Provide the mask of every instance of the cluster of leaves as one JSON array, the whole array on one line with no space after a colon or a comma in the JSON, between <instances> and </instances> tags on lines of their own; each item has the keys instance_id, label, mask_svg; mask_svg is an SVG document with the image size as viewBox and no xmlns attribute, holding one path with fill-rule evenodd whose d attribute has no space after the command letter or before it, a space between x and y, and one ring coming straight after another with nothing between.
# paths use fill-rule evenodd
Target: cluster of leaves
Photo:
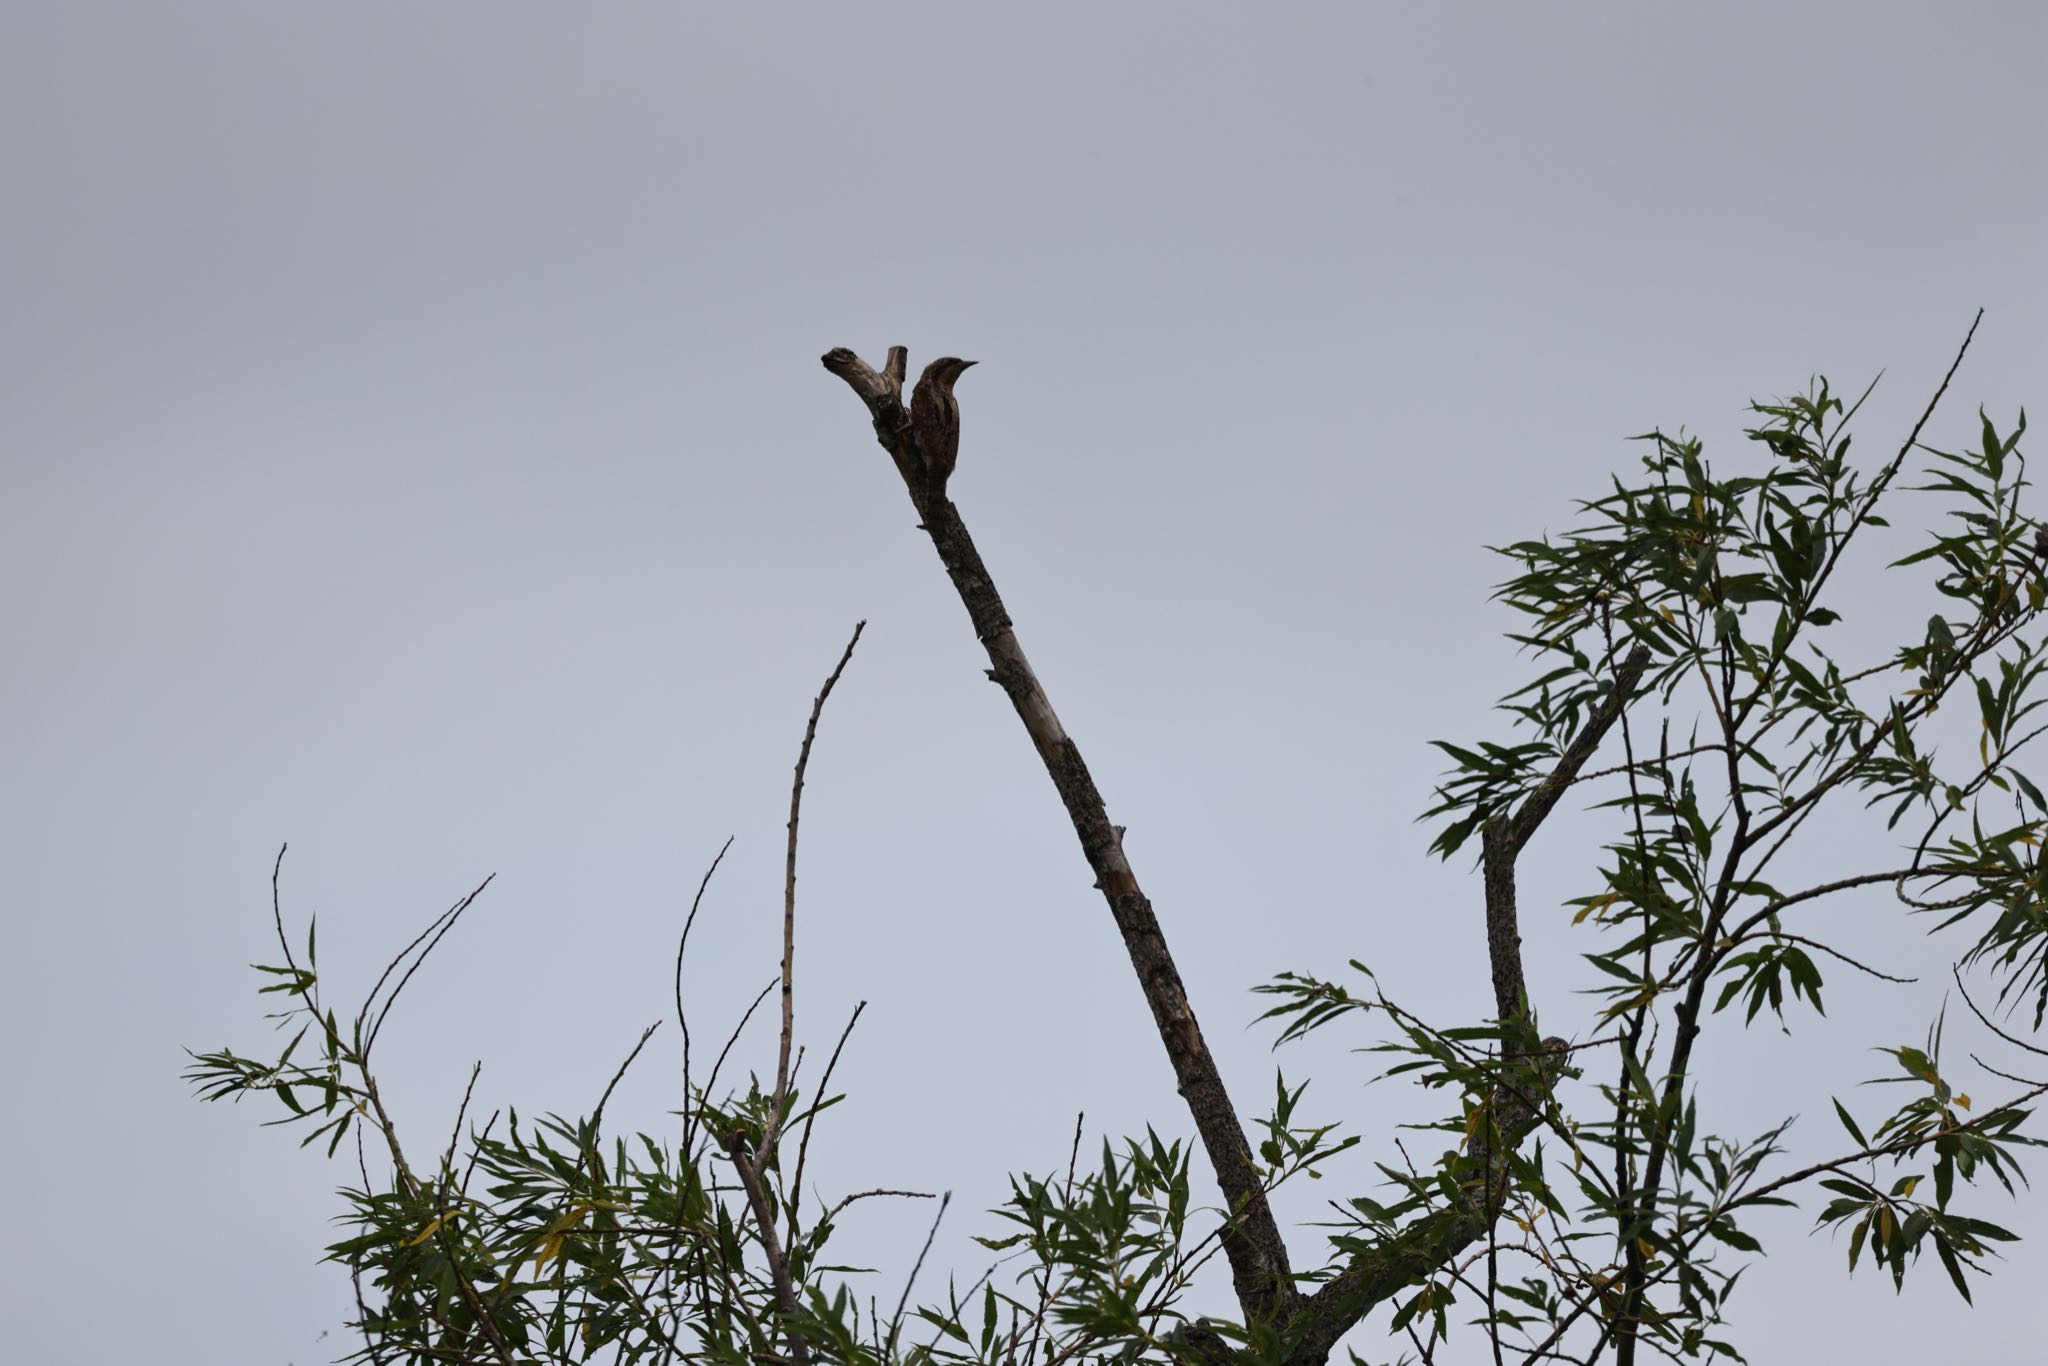
<instances>
[{"instance_id":1,"label":"cluster of leaves","mask_svg":"<svg viewBox=\"0 0 2048 1366\"><path fill-rule=\"evenodd\" d=\"M1956 1190L1988 1172L2010 1190L2037 1086L1971 1120L1936 1068L1933 1049L1885 1048L1923 1092L1866 1136L1836 1104L1855 1149L1821 1165L1784 1172L1783 1126L1738 1142L1701 1130L1692 1076L1694 1040L1711 1017L1733 1003L1787 1028L1787 1007L1802 1000L1821 1011L1825 960L1881 975L1792 923L1826 898L1866 888L1890 889L1911 911L1943 913L1938 928L1987 919L1956 963L1990 970L2000 1002L2031 994L2036 1029L2048 1004L2048 908L2041 851L2048 806L2015 759L2037 736L2048 533L2022 512L2024 414L2007 433L1981 414L1979 448L1955 454L1918 445L1918 426L1894 458L1868 477L1849 463L1848 410L1823 379L1799 397L1753 406L1763 470L1721 478L1696 438L1644 435L1643 476L1583 505L1584 524L1563 536L1505 547L1518 569L1499 594L1529 624L1513 636L1538 662L1537 676L1502 701L1522 735L1511 743L1441 744L1454 766L1425 817L1440 821L1431 849L1446 858L1534 795L1617 684L1625 655L1647 656L1643 682L1621 713L1622 762L1575 778L1603 784L1592 804L1615 818L1592 889L1570 900L1573 922L1595 932L1591 1050L1612 1057L1610 1079L1581 1089L1549 1114L1550 1140L1568 1149L1577 1207L1569 1212L1532 1163L1512 1169L1521 1207L1489 1241L1483 1322L1527 1351L1562 1354L1575 1327L1587 1360L1612 1346L1625 1364L1644 1341L1679 1357L1735 1353L1715 1331L1741 1269L1721 1264L1760 1249L1736 1218L1816 1180L1838 1196L1819 1219L1850 1227L1850 1267L1867 1247L1900 1279L1922 1246L1932 1246L1960 1292L2004 1230L1950 1208ZM1891 567L1932 566L1944 609L1886 656L1845 667L1816 635L1843 620L1827 589L1915 450L1933 462L1923 492L1950 504L1930 543ZM1885 831L1918 817L1900 855L1813 885L1779 885L1786 845L1829 798L1856 793L1886 816ZM1278 981L1289 1038L1379 1002L1306 977ZM1485 1057L1448 1058L1453 1031L1435 1035L1402 1016L1394 1048L1464 1086L1467 1110L1484 1090ZM1979 716L1974 754L1959 766L1941 761L1929 726L1945 700L1974 696ZM1915 1204L1913 1163L1935 1158L1935 1203ZM1510 1254L1530 1275L1511 1287L1496 1268ZM1406 1191L1428 1184L1419 1176L1388 1173ZM1880 1192L1880 1164L1902 1172Z\"/></svg>"},{"instance_id":2,"label":"cluster of leaves","mask_svg":"<svg viewBox=\"0 0 2048 1366\"><path fill-rule=\"evenodd\" d=\"M1977 1267L1988 1254L1987 1242L2014 1242L2017 1235L1987 1221L1963 1216L1949 1210L1957 1175L1972 1183L1981 1165L2011 1194L2021 1175L2008 1149L2025 1140L2018 1132L2026 1112L2005 1106L1976 1124L1966 1123L1957 1112L1971 1109L1970 1096L1954 1092L1939 1072L1942 1021L1936 1020L1924 1048L1902 1047L1882 1050L1896 1059L1904 1075L1876 1080L1925 1087L1927 1092L1906 1103L1867 1139L1847 1109L1836 1103L1839 1121L1861 1150L1933 1155L1934 1204L1913 1199L1926 1174L1903 1172L1881 1193L1873 1181L1848 1174L1823 1178L1819 1185L1838 1196L1820 1212L1820 1223L1850 1226L1848 1261L1852 1272L1867 1244L1876 1262L1891 1269L1896 1287L1903 1284L1907 1263L1931 1244L1957 1292L1967 1301L1972 1297L1964 1267Z\"/></svg>"},{"instance_id":3,"label":"cluster of leaves","mask_svg":"<svg viewBox=\"0 0 2048 1366\"><path fill-rule=\"evenodd\" d=\"M426 1168L407 1157L379 1091L371 1059L383 1020L412 972L473 900L474 893L434 923L386 972L351 1026L321 1005L315 936L308 932L302 963L285 945L286 964L258 967L293 1004L274 1018L296 1030L274 1061L258 1061L227 1050L195 1054L188 1074L205 1100L272 1094L286 1111L276 1123L307 1126L304 1144L324 1138L330 1157L353 1131L361 1185L345 1188L349 1234L327 1250L354 1278L361 1345L350 1359L377 1362L580 1360L753 1362L777 1356L793 1322L825 1339L838 1332L861 1339L868 1360L884 1358L875 1323L863 1321L848 1297L827 1297L824 1279L845 1270L824 1258L844 1203L805 1222L794 1197L812 1122L832 1101L807 1105L792 1091L776 1128L801 1125L796 1170L784 1179L781 1149L771 1146L761 1166L761 1196L788 1278L806 1292L803 1303L786 1303L759 1246L758 1211L730 1153L752 1151L768 1130L773 1098L756 1083L713 1104L718 1070L692 1096L669 1143L644 1135L606 1140L602 1134L603 1098L588 1118L497 1116L464 1134L468 1093L447 1146ZM300 1048L311 1039L315 1057L301 1061Z\"/></svg>"},{"instance_id":4,"label":"cluster of leaves","mask_svg":"<svg viewBox=\"0 0 2048 1366\"><path fill-rule=\"evenodd\" d=\"M995 1213L1019 1230L1002 1237L975 1239L986 1249L1019 1254L1027 1267L1015 1277L1018 1293L1005 1292L990 1275L982 1280L978 1330L969 1332L961 1299L952 1295L946 1308L921 1308L920 1315L941 1333L932 1351L934 1361L998 1363L1028 1356L1049 1331L1139 1350L1175 1325L1177 1305L1194 1270L1215 1251L1212 1240L1199 1250L1189 1245L1190 1189L1186 1151L1149 1133L1145 1141L1129 1140L1121 1157L1104 1141L1097 1169L1077 1179L1071 1167L1065 1180L1013 1177L1011 1198Z\"/></svg>"},{"instance_id":5,"label":"cluster of leaves","mask_svg":"<svg viewBox=\"0 0 2048 1366\"><path fill-rule=\"evenodd\" d=\"M1150 1133L1117 1149L1105 1142L1094 1170L1079 1169L1080 1129L1065 1179L1013 1178L1010 1198L992 1213L1016 1232L977 1242L1006 1256L970 1287L912 1311L907 1283L892 1315L851 1288L866 1269L830 1261L826 1250L848 1208L869 1197L930 1198L914 1191L862 1190L806 1218L798 1200L813 1122L841 1096L806 1103L792 1088L781 1109L757 1080L719 1095L718 1069L690 1094L671 1137L604 1135L605 1093L589 1117L524 1120L513 1110L465 1130L468 1092L446 1147L424 1168L407 1157L370 1065L383 1019L414 970L474 899L474 893L441 917L387 971L352 1024L321 1004L315 932L296 955L279 932L286 963L256 968L291 1004L271 1017L292 1035L273 1059L257 1060L226 1049L194 1054L187 1075L205 1100L274 1097L281 1117L333 1158L352 1137L360 1184L344 1187L346 1234L327 1250L353 1277L361 1344L348 1359L378 1363L578 1361L920 1363L1114 1362L1202 1357L1204 1341L1248 1342L1245 1330L1225 1320L1189 1325L1181 1305L1197 1272L1218 1254L1225 1215L1192 1207L1187 1149ZM1295 1118L1305 1088L1279 1083L1260 1147L1269 1188L1309 1170L1356 1142ZM758 1203L739 1164L758 1152ZM778 1135L797 1136L793 1171Z\"/></svg>"}]
</instances>

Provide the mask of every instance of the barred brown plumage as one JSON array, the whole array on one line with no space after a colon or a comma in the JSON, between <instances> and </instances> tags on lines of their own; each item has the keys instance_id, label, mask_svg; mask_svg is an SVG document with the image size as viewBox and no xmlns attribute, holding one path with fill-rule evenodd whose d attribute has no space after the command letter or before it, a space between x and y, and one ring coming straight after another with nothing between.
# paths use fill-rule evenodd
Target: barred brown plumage
<instances>
[{"instance_id":1,"label":"barred brown plumage","mask_svg":"<svg viewBox=\"0 0 2048 1366\"><path fill-rule=\"evenodd\" d=\"M951 390L959 377L976 362L944 356L932 362L925 368L914 390L910 405L911 425L927 476L943 487L953 471L957 457L960 432L959 408Z\"/></svg>"}]
</instances>

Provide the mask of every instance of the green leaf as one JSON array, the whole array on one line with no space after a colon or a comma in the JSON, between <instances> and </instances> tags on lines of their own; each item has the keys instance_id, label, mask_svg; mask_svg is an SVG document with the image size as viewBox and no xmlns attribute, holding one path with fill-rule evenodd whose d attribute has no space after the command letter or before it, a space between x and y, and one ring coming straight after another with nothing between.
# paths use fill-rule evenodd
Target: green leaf
<instances>
[{"instance_id":1,"label":"green leaf","mask_svg":"<svg viewBox=\"0 0 2048 1366\"><path fill-rule=\"evenodd\" d=\"M1938 1236L1935 1244L1936 1250L1956 1289L1966 1303L1973 1301L1961 1267L1946 1238Z\"/></svg>"},{"instance_id":2,"label":"green leaf","mask_svg":"<svg viewBox=\"0 0 2048 1366\"><path fill-rule=\"evenodd\" d=\"M1994 482L2000 480L2002 474L2004 450L1993 424L1981 407L1980 418L1982 430L1983 456L1989 473Z\"/></svg>"},{"instance_id":3,"label":"green leaf","mask_svg":"<svg viewBox=\"0 0 2048 1366\"><path fill-rule=\"evenodd\" d=\"M1836 1099L1832 1102L1840 1121L1849 1134L1862 1149L1871 1146L1863 1133L1840 1101Z\"/></svg>"},{"instance_id":4,"label":"green leaf","mask_svg":"<svg viewBox=\"0 0 2048 1366\"><path fill-rule=\"evenodd\" d=\"M1708 1226L1708 1233L1716 1240L1743 1251L1760 1253L1763 1249L1760 1243L1752 1236L1737 1229L1730 1220L1724 1218L1715 1221Z\"/></svg>"}]
</instances>

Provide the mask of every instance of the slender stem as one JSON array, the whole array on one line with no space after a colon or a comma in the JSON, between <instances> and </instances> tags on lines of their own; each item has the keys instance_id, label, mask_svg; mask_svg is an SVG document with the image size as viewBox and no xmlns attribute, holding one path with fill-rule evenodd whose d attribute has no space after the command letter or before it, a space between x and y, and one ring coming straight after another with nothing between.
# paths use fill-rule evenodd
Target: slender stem
<instances>
[{"instance_id":1,"label":"slender stem","mask_svg":"<svg viewBox=\"0 0 2048 1366\"><path fill-rule=\"evenodd\" d=\"M780 1136L789 1095L791 1053L793 1041L793 972L795 941L795 899L799 820L804 777L822 710L852 656L865 627L865 620L858 622L837 663L813 703L795 768L787 829L781 982L781 1021L776 1084L766 1124L754 1158L756 1167L771 1159Z\"/></svg>"}]
</instances>

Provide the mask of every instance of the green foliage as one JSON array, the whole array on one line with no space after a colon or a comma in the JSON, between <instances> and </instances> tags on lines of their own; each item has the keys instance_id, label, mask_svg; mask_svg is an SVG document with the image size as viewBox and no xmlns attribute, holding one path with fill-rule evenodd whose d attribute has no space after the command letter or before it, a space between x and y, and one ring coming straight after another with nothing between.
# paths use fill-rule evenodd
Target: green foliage
<instances>
[{"instance_id":1,"label":"green foliage","mask_svg":"<svg viewBox=\"0 0 2048 1366\"><path fill-rule=\"evenodd\" d=\"M1852 1273L1867 1246L1877 1263L1890 1267L1896 1287L1902 1286L1908 1262L1917 1258L1924 1246L1932 1245L1956 1290L1968 1301L1971 1297L1964 1270L1983 1271L1988 1241L2013 1242L2018 1236L1990 1222L1955 1214L1948 1209L1958 1173L1967 1184L1974 1182L1981 1165L2011 1194L2020 1172L2009 1149L2039 1142L2018 1132L2031 1113L2015 1106L2002 1106L1975 1122L1965 1122L1957 1113L1971 1109L1970 1096L1954 1093L1939 1071L1941 1025L1937 1020L1924 1049L1908 1047L1880 1049L1896 1059L1905 1076L1877 1079L1928 1088L1884 1121L1870 1141L1837 1101L1842 1124L1861 1149L1898 1158L1934 1154L1935 1204L1913 1199L1925 1173L1902 1173L1881 1193L1874 1180L1847 1174L1823 1178L1818 1184L1838 1196L1820 1212L1820 1223L1850 1227L1848 1263Z\"/></svg>"},{"instance_id":2,"label":"green foliage","mask_svg":"<svg viewBox=\"0 0 2048 1366\"><path fill-rule=\"evenodd\" d=\"M351 1024L323 1006L311 930L300 962L277 921L284 964L260 967L291 1036L272 1062L225 1050L195 1055L189 1075L205 1099L273 1095L283 1124L334 1157L353 1138L359 1183L345 1189L344 1235L327 1250L356 1280L361 1361L944 1363L1303 1361L1319 1291L1354 1286L1359 1311L1428 1360L1446 1338L1472 1328L1520 1356L1633 1361L1639 1342L1673 1358L1741 1357L1726 1332L1726 1307L1759 1243L1748 1212L1823 1191L1818 1220L1902 1281L1929 1248L1961 1295L2008 1231L1966 1210L1985 1176L2011 1192L2039 1085L1979 1110L1942 1069L1940 1021L1918 1048L1877 1039L1908 1098L1869 1126L1832 1102L1848 1146L1824 1162L1791 1165L1785 1124L1728 1137L1702 1117L1693 1041L1717 1020L1794 1030L1847 973L1891 980L1801 921L1828 898L1886 893L1955 941L1956 985L1979 1023L2009 1047L2040 1052L1977 1010L1964 971L2040 1025L2048 1008L2047 801L2018 764L2039 734L2048 533L2022 509L2024 414L2006 431L1980 413L1977 448L1955 454L1907 442L1875 470L1850 463L1849 406L1820 380L1799 396L1753 406L1750 459L1724 477L1695 437L1646 434L1637 474L1584 504L1574 530L1500 549L1515 569L1500 589L1532 676L1502 700L1511 738L1438 745L1452 765L1428 810L1432 851L1446 859L1562 781L1607 823L1569 907L1587 966L1582 1040L1540 1039L1534 1013L1440 1028L1391 1000L1361 963L1353 985L1291 972L1262 987L1280 1043L1372 1018L1387 1030L1373 1050L1438 1108L1374 1161L1376 1192L1338 1195L1322 1261L1299 1273L1292 1319L1252 1322L1189 1300L1241 1211L1204 1206L1186 1144L1157 1134L1104 1142L1084 1170L1080 1132L1064 1175L1017 1176L979 1246L1001 1258L984 1276L913 1308L908 1282L894 1312L829 1251L842 1217L871 1191L811 1212L802 1207L802 1167L815 1122L839 1097L771 1088L688 1082L672 1134L607 1137L602 1096L588 1117L467 1121L427 1163L409 1160L381 1100L371 1059L390 1004L469 902L459 903L394 962ZM1870 659L1836 657L1852 548L1904 495L1930 501L1931 539L1882 570L1933 592L1942 609ZM1279 1077L1249 1154L1265 1187L1335 1174L1359 1137L1302 1117L1306 1087ZM1829 802L1869 811L1875 847L1901 851L1812 884L1789 881L1787 848ZM1604 711L1619 759L1556 777ZM1915 450L1930 462L1924 484L1897 483Z\"/></svg>"},{"instance_id":3,"label":"green foliage","mask_svg":"<svg viewBox=\"0 0 2048 1366\"><path fill-rule=\"evenodd\" d=\"M1730 1254L1760 1251L1734 1216L1815 1178L1838 1195L1820 1221L1851 1227L1850 1263L1869 1247L1900 1279L1922 1246L1932 1246L1959 1291L2002 1228L1949 1210L1951 1195L1987 1172L2010 1190L2028 1111L2015 1102L1964 1120L1925 1049L1887 1049L1928 1092L1882 1122L1868 1141L1838 1105L1857 1150L1817 1169L1779 1173L1783 1126L1748 1141L1723 1140L1697 1129L1691 1042L1710 1016L1737 1002L1789 1030L1788 1004L1822 1007L1822 958L1882 978L1851 955L1790 927L1810 906L1864 888L1890 889L1910 911L1943 913L1937 928L1977 924L1977 938L1957 951L1958 966L1988 969L1999 1002L2031 993L2037 1029L2048 1003L2048 926L2039 849L2048 807L2015 758L2037 736L2046 532L2022 511L2024 414L2004 433L1981 413L1979 447L1957 455L1906 442L1895 459L1868 476L1850 465L1845 405L1821 380L1802 396L1753 407L1763 468L1721 478L1696 438L1644 435L1643 476L1583 505L1583 525L1559 538L1505 547L1518 569L1499 596L1529 624L1513 637L1535 657L1538 676L1502 702L1524 739L1440 747L1455 762L1426 817L1440 821L1431 849L1446 857L1532 795L1565 753L1632 649L1649 655L1644 691L1621 720L1624 763L1580 778L1604 784L1592 807L1615 817L1592 888L1567 903L1599 942L1585 954L1615 1077L1571 1105L1555 1136L1571 1145L1579 1208L1534 1260L1542 1272L1513 1297L1556 1317L1575 1308L1619 1338L1647 1337L1681 1357L1734 1350L1710 1334L1737 1273L1717 1269ZM1947 504L1929 544L1890 566L1908 574L1925 565L1946 608L1876 661L1846 667L1827 646L1825 631L1844 619L1826 594L1913 450L1932 461L1928 481L1909 489ZM1777 885L1783 850L1820 805L1849 792L1883 813L1887 831L1914 822L1901 858L1799 889ZM1946 762L1929 739L1942 703L1969 697L1978 712L1972 755ZM1912 1202L1918 1176L1900 1175L1887 1192L1854 1171L1931 1157L1937 1178L1934 1206ZM1292 1033L1333 1023L1353 1003L1331 993L1294 1002ZM1609 1255L1580 1256L1604 1226Z\"/></svg>"}]
</instances>

